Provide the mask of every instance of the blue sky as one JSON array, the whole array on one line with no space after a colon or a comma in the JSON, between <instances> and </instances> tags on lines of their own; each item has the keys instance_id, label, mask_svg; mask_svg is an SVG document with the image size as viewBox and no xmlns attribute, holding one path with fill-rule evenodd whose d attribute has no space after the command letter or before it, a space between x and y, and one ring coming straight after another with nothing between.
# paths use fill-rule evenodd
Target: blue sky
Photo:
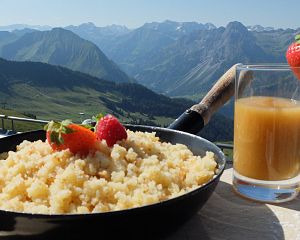
<instances>
[{"instance_id":1,"label":"blue sky","mask_svg":"<svg viewBox=\"0 0 300 240\"><path fill-rule=\"evenodd\" d=\"M126 25L130 28L138 27L142 25L146 22L163 21L167 19L177 21L194 21L203 23L210 22L218 26L225 26L228 22L236 20L241 22L245 25L252 25L259 24L265 26L272 26L278 28L296 28L300 27L300 22L296 20L299 14L300 4L300 0L194 0L95 0L0 0L0 26L19 23L56 26L77 25L86 22L93 22L98 26L104 26L114 24Z\"/></svg>"}]
</instances>

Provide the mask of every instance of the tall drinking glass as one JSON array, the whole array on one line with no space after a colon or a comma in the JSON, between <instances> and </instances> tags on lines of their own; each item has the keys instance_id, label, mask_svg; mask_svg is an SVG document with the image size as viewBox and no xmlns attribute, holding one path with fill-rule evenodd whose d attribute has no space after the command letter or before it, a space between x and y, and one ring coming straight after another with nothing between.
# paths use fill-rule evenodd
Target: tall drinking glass
<instances>
[{"instance_id":1,"label":"tall drinking glass","mask_svg":"<svg viewBox=\"0 0 300 240\"><path fill-rule=\"evenodd\" d=\"M281 65L277 64L269 65L245 65L239 64L236 70L235 97L234 126L234 140L233 185L236 192L245 197L255 200L266 202L283 202L288 201L296 197L299 191L300 181L300 82L292 71L300 71L300 69L290 69L288 65Z\"/></svg>"}]
</instances>

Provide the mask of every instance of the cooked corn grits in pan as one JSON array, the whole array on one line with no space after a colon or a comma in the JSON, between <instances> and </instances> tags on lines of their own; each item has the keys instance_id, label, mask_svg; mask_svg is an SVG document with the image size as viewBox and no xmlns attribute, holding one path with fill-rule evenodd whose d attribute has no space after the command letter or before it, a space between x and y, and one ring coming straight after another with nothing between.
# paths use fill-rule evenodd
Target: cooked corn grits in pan
<instances>
[{"instance_id":1,"label":"cooked corn grits in pan","mask_svg":"<svg viewBox=\"0 0 300 240\"><path fill-rule=\"evenodd\" d=\"M0 155L0 209L19 212L50 214L79 214L105 212L133 208L147 205L170 199L186 193L204 184L213 178L217 165L212 152L208 152L202 157L194 155L185 145L162 142L154 133L135 132L127 130L128 139L119 141L111 147L107 146L105 141L99 142L97 151L91 153L84 157L74 154L67 149L60 151L54 151L46 141L37 141L33 142L25 141L20 144L15 152L11 151Z\"/></svg>"}]
</instances>

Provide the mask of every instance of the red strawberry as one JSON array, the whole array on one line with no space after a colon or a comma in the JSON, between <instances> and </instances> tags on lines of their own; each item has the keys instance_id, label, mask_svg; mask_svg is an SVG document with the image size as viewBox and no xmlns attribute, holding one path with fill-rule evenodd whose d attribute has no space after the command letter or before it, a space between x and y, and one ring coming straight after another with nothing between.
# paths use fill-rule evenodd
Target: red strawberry
<instances>
[{"instance_id":1,"label":"red strawberry","mask_svg":"<svg viewBox=\"0 0 300 240\"><path fill-rule=\"evenodd\" d=\"M97 136L98 139L101 140L105 139L108 146L111 147L118 141L123 139L127 139L127 134L126 130L123 125L119 122L117 118L111 115L106 115L98 121L95 128L95 132Z\"/></svg>"},{"instance_id":2,"label":"red strawberry","mask_svg":"<svg viewBox=\"0 0 300 240\"><path fill-rule=\"evenodd\" d=\"M87 155L90 151L94 151L97 139L95 133L88 129L82 126L71 123L68 119L60 123L53 121L49 122L45 127L47 140L53 150L60 151L68 148L73 154Z\"/></svg>"},{"instance_id":3,"label":"red strawberry","mask_svg":"<svg viewBox=\"0 0 300 240\"><path fill-rule=\"evenodd\" d=\"M295 36L295 42L292 43L288 48L286 52L286 58L288 63L291 67L294 73L299 80L300 80L300 34L299 34Z\"/></svg>"}]
</instances>

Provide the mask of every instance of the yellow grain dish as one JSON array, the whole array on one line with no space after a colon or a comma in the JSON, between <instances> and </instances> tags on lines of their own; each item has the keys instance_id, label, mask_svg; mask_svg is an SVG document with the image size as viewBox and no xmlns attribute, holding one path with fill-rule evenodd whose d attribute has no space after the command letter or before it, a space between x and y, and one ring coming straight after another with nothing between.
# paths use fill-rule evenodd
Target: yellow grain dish
<instances>
[{"instance_id":1,"label":"yellow grain dish","mask_svg":"<svg viewBox=\"0 0 300 240\"><path fill-rule=\"evenodd\" d=\"M21 212L49 214L77 214L113 211L137 207L159 202L181 195L207 182L213 178L217 164L214 159L214 154L208 151L204 157L194 156L188 148L181 144L161 143L154 133L134 132L127 130L128 139L119 142L111 148L107 147L105 142L99 143L99 151L82 159L78 155L74 155L68 150L54 152L47 142L40 141L32 142L25 141L18 146L16 152L10 152L6 156L0 155L0 192L0 209Z\"/></svg>"}]
</instances>

